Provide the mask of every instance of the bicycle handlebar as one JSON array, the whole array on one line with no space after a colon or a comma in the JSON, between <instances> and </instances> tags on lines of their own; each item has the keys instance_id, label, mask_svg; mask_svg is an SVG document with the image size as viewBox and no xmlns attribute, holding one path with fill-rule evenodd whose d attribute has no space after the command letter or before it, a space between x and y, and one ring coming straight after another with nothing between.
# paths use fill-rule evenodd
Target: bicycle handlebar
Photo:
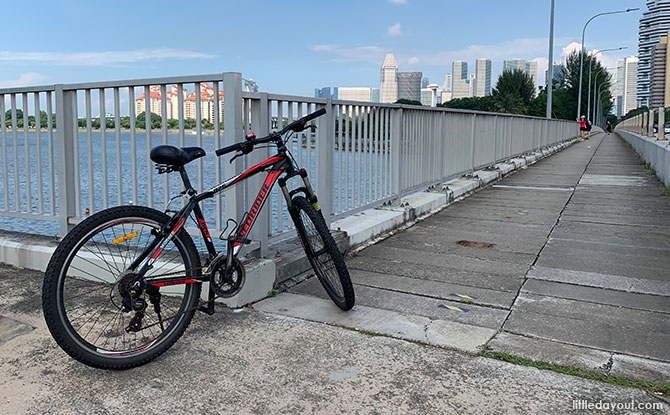
<instances>
[{"instance_id":1,"label":"bicycle handlebar","mask_svg":"<svg viewBox=\"0 0 670 415\"><path fill-rule=\"evenodd\" d=\"M245 154L253 150L253 145L271 142L273 138L279 137L289 131L300 132L304 130L307 122L326 114L325 107L319 110L305 116L293 122L277 132L272 133L265 137L248 141L233 144L214 151L217 156L221 156L230 152L242 150Z\"/></svg>"}]
</instances>

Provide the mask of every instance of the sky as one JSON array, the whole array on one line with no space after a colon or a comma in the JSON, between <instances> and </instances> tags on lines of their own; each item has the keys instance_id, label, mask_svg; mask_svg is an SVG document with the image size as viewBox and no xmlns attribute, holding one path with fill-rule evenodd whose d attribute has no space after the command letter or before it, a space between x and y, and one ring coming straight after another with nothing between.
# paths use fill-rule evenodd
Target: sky
<instances>
[{"instance_id":1,"label":"sky","mask_svg":"<svg viewBox=\"0 0 670 415\"><path fill-rule=\"evenodd\" d=\"M453 60L466 60L473 74L475 59L482 57L492 59L493 84L501 71L503 59L521 58L538 61L538 83L543 84L547 66L550 1L487 0L473 1L452 0L228 1L164 1L158 2L118 0L114 2L37 0L30 3L30 10L22 2L3 2L0 53L0 88L9 87L207 74L235 71L257 82L261 91L312 97L315 89L326 86L379 86L380 67L385 53L394 53L401 71L420 71L434 83L443 84ZM585 46L588 50L628 47L620 51L602 53L599 57L606 67L615 68L617 58L636 55L639 19L646 6L643 0L555 0L554 62L560 60L566 51L578 49L584 23L596 13L639 7L640 11L596 18L587 26Z\"/></svg>"}]
</instances>

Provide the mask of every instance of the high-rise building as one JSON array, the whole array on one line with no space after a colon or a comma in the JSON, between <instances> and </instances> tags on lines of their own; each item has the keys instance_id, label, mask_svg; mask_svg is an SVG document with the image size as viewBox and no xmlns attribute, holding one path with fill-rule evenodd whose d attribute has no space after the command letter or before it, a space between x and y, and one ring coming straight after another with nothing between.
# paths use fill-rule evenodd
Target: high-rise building
<instances>
[{"instance_id":1,"label":"high-rise building","mask_svg":"<svg viewBox=\"0 0 670 415\"><path fill-rule=\"evenodd\" d=\"M444 103L450 101L452 98L452 93L449 91L442 90L440 94L440 103Z\"/></svg>"},{"instance_id":2,"label":"high-rise building","mask_svg":"<svg viewBox=\"0 0 670 415\"><path fill-rule=\"evenodd\" d=\"M659 42L654 46L652 54L651 67L650 102L650 108L666 107L670 105L670 55L668 52L668 40L670 37L670 30L668 30L667 35L660 38Z\"/></svg>"},{"instance_id":3,"label":"high-rise building","mask_svg":"<svg viewBox=\"0 0 670 415\"><path fill-rule=\"evenodd\" d=\"M523 71L531 77L534 85L537 90L537 61L532 61L528 62L524 59L513 59L511 60L503 60L503 70L514 70L518 69Z\"/></svg>"},{"instance_id":4,"label":"high-rise building","mask_svg":"<svg viewBox=\"0 0 670 415\"><path fill-rule=\"evenodd\" d=\"M535 89L536 91L537 89L537 84L538 86L537 77L537 61L529 61L531 62L526 62L525 67L525 72L532 78Z\"/></svg>"},{"instance_id":5,"label":"high-rise building","mask_svg":"<svg viewBox=\"0 0 670 415\"><path fill-rule=\"evenodd\" d=\"M561 82L563 80L565 72L565 67L563 63L559 62L554 62L552 66L553 71L552 75L553 77L553 81L557 82ZM548 78L548 70L546 70L545 73L545 80L549 79Z\"/></svg>"},{"instance_id":6,"label":"high-rise building","mask_svg":"<svg viewBox=\"0 0 670 415\"><path fill-rule=\"evenodd\" d=\"M504 60L503 63L503 70L508 70L512 71L516 69L523 70L521 71L526 71L526 63L525 59L514 59L510 60Z\"/></svg>"},{"instance_id":7,"label":"high-rise building","mask_svg":"<svg viewBox=\"0 0 670 415\"><path fill-rule=\"evenodd\" d=\"M427 77L423 77L421 80L421 88L427 88L429 83L429 79Z\"/></svg>"},{"instance_id":8,"label":"high-rise building","mask_svg":"<svg viewBox=\"0 0 670 415\"><path fill-rule=\"evenodd\" d=\"M354 101L375 102L374 98L377 98L379 90L375 88L367 87L338 87L338 100Z\"/></svg>"},{"instance_id":9,"label":"high-rise building","mask_svg":"<svg viewBox=\"0 0 670 415\"><path fill-rule=\"evenodd\" d=\"M481 97L491 95L491 60L489 59L481 58L476 60L476 75L474 96Z\"/></svg>"},{"instance_id":10,"label":"high-rise building","mask_svg":"<svg viewBox=\"0 0 670 415\"><path fill-rule=\"evenodd\" d=\"M463 61L454 61L452 64L452 99L468 97L469 95L468 70L467 62Z\"/></svg>"},{"instance_id":11,"label":"high-rise building","mask_svg":"<svg viewBox=\"0 0 670 415\"><path fill-rule=\"evenodd\" d=\"M422 72L398 72L397 80L398 90L397 99L405 99L417 101L421 101L421 96Z\"/></svg>"},{"instance_id":12,"label":"high-rise building","mask_svg":"<svg viewBox=\"0 0 670 415\"><path fill-rule=\"evenodd\" d=\"M321 89L316 88L314 91L314 97L317 98L331 98L331 88L329 87L319 88Z\"/></svg>"},{"instance_id":13,"label":"high-rise building","mask_svg":"<svg viewBox=\"0 0 670 415\"><path fill-rule=\"evenodd\" d=\"M639 59L633 55L617 61L616 113L618 117L623 116L632 110L637 108L637 95L638 65Z\"/></svg>"},{"instance_id":14,"label":"high-rise building","mask_svg":"<svg viewBox=\"0 0 670 415\"><path fill-rule=\"evenodd\" d=\"M427 88L421 88L420 92L421 96L420 97L420 101L423 106L431 106L432 100L432 93L431 89Z\"/></svg>"},{"instance_id":15,"label":"high-rise building","mask_svg":"<svg viewBox=\"0 0 670 415\"><path fill-rule=\"evenodd\" d=\"M473 97L475 96L476 82L476 76L475 74L471 74L469 75L468 76L468 95L469 97Z\"/></svg>"},{"instance_id":16,"label":"high-rise building","mask_svg":"<svg viewBox=\"0 0 670 415\"><path fill-rule=\"evenodd\" d=\"M647 7L648 11L644 12L639 22L639 32L638 55L639 60L637 76L637 94L638 106L648 106L649 102L651 86L651 80L652 52L655 44L659 42L660 37L664 36L670 28L670 0L647 0Z\"/></svg>"},{"instance_id":17,"label":"high-rise building","mask_svg":"<svg viewBox=\"0 0 670 415\"><path fill-rule=\"evenodd\" d=\"M381 67L380 76L380 101L384 103L393 103L397 101L398 97L398 66L393 54L387 54L384 59Z\"/></svg>"},{"instance_id":18,"label":"high-rise building","mask_svg":"<svg viewBox=\"0 0 670 415\"><path fill-rule=\"evenodd\" d=\"M442 87L442 90L448 92L452 93L452 75L450 74L446 74L445 77L445 81Z\"/></svg>"}]
</instances>

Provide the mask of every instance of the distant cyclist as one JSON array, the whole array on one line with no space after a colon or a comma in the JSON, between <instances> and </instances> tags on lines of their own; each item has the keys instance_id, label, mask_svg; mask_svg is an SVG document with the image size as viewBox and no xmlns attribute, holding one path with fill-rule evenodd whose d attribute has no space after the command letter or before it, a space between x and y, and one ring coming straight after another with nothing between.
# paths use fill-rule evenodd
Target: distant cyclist
<instances>
[{"instance_id":1,"label":"distant cyclist","mask_svg":"<svg viewBox=\"0 0 670 415\"><path fill-rule=\"evenodd\" d=\"M610 132L611 134L612 126L611 121L607 120L606 125L606 129L609 135Z\"/></svg>"}]
</instances>

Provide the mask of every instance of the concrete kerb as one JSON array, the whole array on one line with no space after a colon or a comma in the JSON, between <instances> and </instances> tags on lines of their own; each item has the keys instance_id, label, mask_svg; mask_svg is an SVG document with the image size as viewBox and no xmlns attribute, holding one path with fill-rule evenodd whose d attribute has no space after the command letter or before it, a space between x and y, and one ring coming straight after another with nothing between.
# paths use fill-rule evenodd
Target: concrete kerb
<instances>
[{"instance_id":1,"label":"concrete kerb","mask_svg":"<svg viewBox=\"0 0 670 415\"><path fill-rule=\"evenodd\" d=\"M445 182L438 188L411 194L402 198L399 206L372 208L331 223L331 231L343 231L337 235L338 244L343 251L358 250L409 226L426 217L432 215L481 188L566 147L578 140L574 139L563 143L547 147L542 151L496 164L492 168L476 171L472 176L458 178ZM279 248L280 256L270 259L249 259L245 261L246 281L242 291L236 296L229 299L218 299L231 307L240 307L264 298L279 284L308 270L309 266L301 252L295 255ZM0 235L0 261L11 265L41 271L45 270L58 242L57 238L3 231ZM208 291L206 285L203 290L204 296Z\"/></svg>"}]
</instances>

